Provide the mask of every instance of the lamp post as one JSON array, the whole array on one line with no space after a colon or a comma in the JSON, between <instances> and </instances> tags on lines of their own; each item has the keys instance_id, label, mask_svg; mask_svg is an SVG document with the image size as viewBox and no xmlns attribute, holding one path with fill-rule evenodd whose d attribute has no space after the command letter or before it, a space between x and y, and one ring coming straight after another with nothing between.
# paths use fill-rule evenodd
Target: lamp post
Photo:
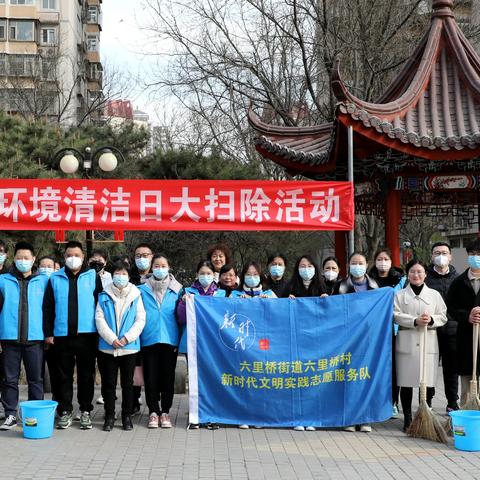
<instances>
[{"instance_id":1,"label":"lamp post","mask_svg":"<svg viewBox=\"0 0 480 480\"><path fill-rule=\"evenodd\" d=\"M110 172L116 170L118 163L117 155L123 161L125 161L124 157L120 150L112 146L102 146L93 151L91 147L86 147L83 153L74 148L68 147L58 150L53 157L53 163L59 162L59 166L62 171L67 174L73 174L77 172L80 167L80 160L82 163L82 178L89 179L95 175L96 165L102 172ZM91 256L93 248L93 230L86 230L87 260Z\"/></svg>"}]
</instances>

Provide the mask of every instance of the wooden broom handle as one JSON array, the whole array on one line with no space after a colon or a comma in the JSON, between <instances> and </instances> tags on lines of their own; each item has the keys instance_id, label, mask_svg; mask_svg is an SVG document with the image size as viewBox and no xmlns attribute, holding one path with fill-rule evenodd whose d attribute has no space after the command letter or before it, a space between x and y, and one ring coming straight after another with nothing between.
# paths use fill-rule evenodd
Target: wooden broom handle
<instances>
[{"instance_id":1,"label":"wooden broom handle","mask_svg":"<svg viewBox=\"0 0 480 480\"><path fill-rule=\"evenodd\" d=\"M477 323L473 324L473 363L472 380L476 380L477 376L477 358L478 354L479 332L479 325L480 324Z\"/></svg>"},{"instance_id":2,"label":"wooden broom handle","mask_svg":"<svg viewBox=\"0 0 480 480\"><path fill-rule=\"evenodd\" d=\"M421 361L422 359L421 378L420 383L425 385L426 381L426 369L427 341L427 325L424 325L422 329L422 352Z\"/></svg>"}]
</instances>

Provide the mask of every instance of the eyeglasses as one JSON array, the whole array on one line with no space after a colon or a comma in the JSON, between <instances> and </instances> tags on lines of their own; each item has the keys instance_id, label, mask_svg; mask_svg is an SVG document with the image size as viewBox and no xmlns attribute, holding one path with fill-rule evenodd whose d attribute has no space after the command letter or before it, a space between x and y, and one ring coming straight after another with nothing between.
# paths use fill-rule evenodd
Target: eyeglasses
<instances>
[{"instance_id":1,"label":"eyeglasses","mask_svg":"<svg viewBox=\"0 0 480 480\"><path fill-rule=\"evenodd\" d=\"M143 258L147 258L154 255L151 253L143 253L141 254L135 254L135 258L138 259Z\"/></svg>"}]
</instances>

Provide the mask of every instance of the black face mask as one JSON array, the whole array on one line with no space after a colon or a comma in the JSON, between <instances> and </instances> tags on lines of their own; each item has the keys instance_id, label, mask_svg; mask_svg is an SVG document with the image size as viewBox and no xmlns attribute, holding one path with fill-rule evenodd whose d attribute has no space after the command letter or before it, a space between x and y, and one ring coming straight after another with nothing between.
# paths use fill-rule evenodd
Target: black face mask
<instances>
[{"instance_id":1,"label":"black face mask","mask_svg":"<svg viewBox=\"0 0 480 480\"><path fill-rule=\"evenodd\" d=\"M101 262L97 261L91 261L93 262L89 262L89 266L93 269L98 273L105 267L105 264Z\"/></svg>"}]
</instances>

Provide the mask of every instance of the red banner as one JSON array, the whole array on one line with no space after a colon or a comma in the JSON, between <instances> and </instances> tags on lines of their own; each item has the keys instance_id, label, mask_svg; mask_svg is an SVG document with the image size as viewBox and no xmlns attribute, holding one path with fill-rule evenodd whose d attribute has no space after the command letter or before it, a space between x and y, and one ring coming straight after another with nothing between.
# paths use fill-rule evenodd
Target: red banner
<instances>
[{"instance_id":1,"label":"red banner","mask_svg":"<svg viewBox=\"0 0 480 480\"><path fill-rule=\"evenodd\" d=\"M350 182L240 181L206 180L90 180L0 179L0 229L11 230L191 230L352 230L354 222L353 190Z\"/></svg>"}]
</instances>

